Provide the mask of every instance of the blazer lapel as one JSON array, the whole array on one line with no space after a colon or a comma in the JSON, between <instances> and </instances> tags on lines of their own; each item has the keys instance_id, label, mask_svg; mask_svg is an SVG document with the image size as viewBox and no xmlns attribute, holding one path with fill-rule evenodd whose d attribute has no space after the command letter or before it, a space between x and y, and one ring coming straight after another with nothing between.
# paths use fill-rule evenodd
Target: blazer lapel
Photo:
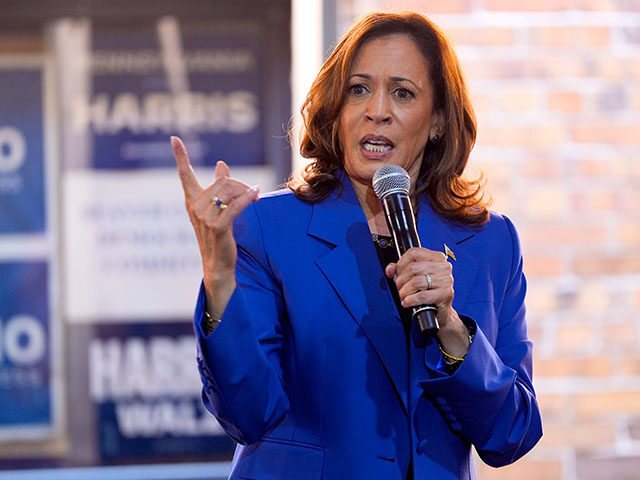
<instances>
[{"instance_id":1,"label":"blazer lapel","mask_svg":"<svg viewBox=\"0 0 640 480\"><path fill-rule=\"evenodd\" d=\"M454 254L456 259L448 258L453 267L454 287L455 293L453 307L457 309L463 306L476 276L479 264L474 252L464 246L464 242L475 236L475 231L468 227L459 225L444 219L436 214L427 202L420 202L417 222L417 227L422 246L431 250L444 252L447 247Z\"/></svg>"},{"instance_id":2,"label":"blazer lapel","mask_svg":"<svg viewBox=\"0 0 640 480\"><path fill-rule=\"evenodd\" d=\"M422 246L428 249L445 253L447 247L455 257L448 256L448 260L452 264L454 281L454 295L453 308L459 312L464 305L478 272L480 264L472 249L466 246L465 242L476 235L475 231L469 227L460 225L442 218L434 212L428 202L424 201L420 203L417 221L417 227ZM419 384L420 376L415 373L425 371L424 364L425 345L435 344L436 338L425 339L417 330L412 336L410 357L413 382L411 386L411 405L413 410L423 390Z\"/></svg>"},{"instance_id":3,"label":"blazer lapel","mask_svg":"<svg viewBox=\"0 0 640 480\"><path fill-rule=\"evenodd\" d=\"M367 221L353 188L343 171L339 176L343 187L342 195L335 194L326 200L315 204L308 234L335 245L334 249L326 255L319 258L316 262L353 318L360 326L390 378L406 412L408 399L408 371L405 354L401 353L406 351L406 339L396 307L387 286L383 271L373 244Z\"/></svg>"}]
</instances>

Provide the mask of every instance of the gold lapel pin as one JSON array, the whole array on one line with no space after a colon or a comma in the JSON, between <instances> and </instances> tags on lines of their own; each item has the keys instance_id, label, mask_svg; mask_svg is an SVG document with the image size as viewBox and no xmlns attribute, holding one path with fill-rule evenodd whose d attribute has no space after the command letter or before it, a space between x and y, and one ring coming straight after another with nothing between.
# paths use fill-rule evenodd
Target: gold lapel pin
<instances>
[{"instance_id":1,"label":"gold lapel pin","mask_svg":"<svg viewBox=\"0 0 640 480\"><path fill-rule=\"evenodd\" d=\"M451 257L454 261L458 261L457 260L454 253L447 245L448 244L444 244L444 252L447 258Z\"/></svg>"}]
</instances>

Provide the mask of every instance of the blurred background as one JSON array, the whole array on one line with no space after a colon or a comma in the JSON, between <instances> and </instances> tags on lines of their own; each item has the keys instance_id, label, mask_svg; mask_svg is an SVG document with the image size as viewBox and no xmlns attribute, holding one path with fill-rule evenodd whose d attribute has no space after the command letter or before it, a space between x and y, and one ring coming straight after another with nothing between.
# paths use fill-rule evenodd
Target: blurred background
<instances>
[{"instance_id":1,"label":"blurred background","mask_svg":"<svg viewBox=\"0 0 640 480\"><path fill-rule=\"evenodd\" d=\"M238 177L267 191L282 183L292 169L304 164L286 138L288 128L299 126L298 110L320 64L354 18L373 9L409 9L426 14L448 33L461 59L478 117L478 138L469 167L470 174L484 171L495 210L510 215L520 232L529 284L528 311L529 333L535 343L534 377L546 432L540 444L516 465L496 470L477 463L479 479L640 480L640 0L234 0L159 0L154 2L113 0L0 0L0 479L177 479L225 478L234 445L200 403L190 319L201 275L198 250L187 217L167 138L174 133L184 137L202 183L212 180L214 161L224 158Z\"/></svg>"}]
</instances>

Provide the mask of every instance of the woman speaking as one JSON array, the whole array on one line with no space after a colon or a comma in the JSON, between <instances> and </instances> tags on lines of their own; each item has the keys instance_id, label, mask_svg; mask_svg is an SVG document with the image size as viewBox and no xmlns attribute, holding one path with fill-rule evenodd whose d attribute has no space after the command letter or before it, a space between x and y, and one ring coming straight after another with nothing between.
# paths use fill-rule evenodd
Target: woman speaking
<instances>
[{"instance_id":1,"label":"woman speaking","mask_svg":"<svg viewBox=\"0 0 640 480\"><path fill-rule=\"evenodd\" d=\"M225 162L216 164L214 183L204 188L198 183L181 140L171 138L187 205L201 251L204 277L194 317L204 404L238 443L230 479L353 480L474 479L471 445L488 465L499 466L514 462L532 448L542 434L540 415L531 381L532 343L527 337L524 301L526 287L518 238L510 219L487 211L480 184L461 178L476 136L475 118L455 53L439 29L423 16L413 13L373 13L362 18L345 34L316 77L302 109L304 124L301 153L311 160L300 181L282 190L258 197L258 190L233 179ZM373 174L384 164L398 165L410 174L409 193L422 246L411 248L398 257L382 206L372 187ZM412 306L435 305L439 331L425 336L411 316Z\"/></svg>"}]
</instances>

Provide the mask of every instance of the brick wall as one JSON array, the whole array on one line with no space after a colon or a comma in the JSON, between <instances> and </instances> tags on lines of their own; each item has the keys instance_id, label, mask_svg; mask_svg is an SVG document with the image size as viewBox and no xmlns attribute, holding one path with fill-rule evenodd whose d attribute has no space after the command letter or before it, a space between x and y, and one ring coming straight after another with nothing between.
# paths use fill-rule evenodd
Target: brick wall
<instances>
[{"instance_id":1,"label":"brick wall","mask_svg":"<svg viewBox=\"0 0 640 480\"><path fill-rule=\"evenodd\" d=\"M486 172L495 210L508 214L518 227L522 239L529 285L528 318L530 335L535 342L535 383L543 415L545 437L531 453L513 466L495 470L478 462L478 475L482 479L607 480L640 479L640 0L379 0L375 1L345 0L338 2L340 32L354 17L370 9L411 9L427 14L451 36L461 60L474 101L479 125L477 145L472 154L472 166Z\"/></svg>"}]
</instances>

